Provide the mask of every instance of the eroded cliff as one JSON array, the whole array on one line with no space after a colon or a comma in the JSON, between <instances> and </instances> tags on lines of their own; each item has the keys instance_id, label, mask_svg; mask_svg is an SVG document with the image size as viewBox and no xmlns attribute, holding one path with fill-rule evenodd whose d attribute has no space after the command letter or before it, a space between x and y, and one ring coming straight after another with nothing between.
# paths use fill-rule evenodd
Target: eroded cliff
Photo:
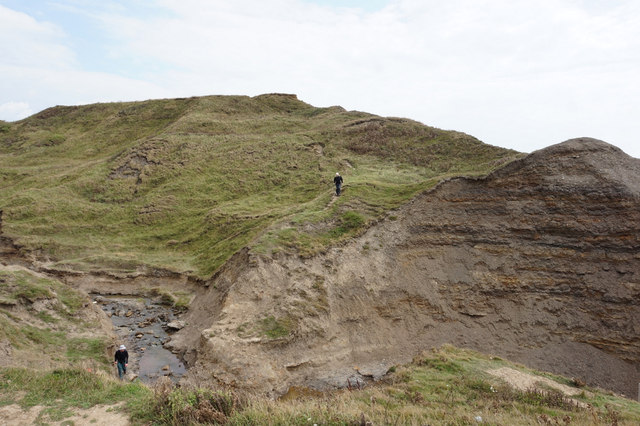
<instances>
[{"instance_id":1,"label":"eroded cliff","mask_svg":"<svg viewBox=\"0 0 640 426\"><path fill-rule=\"evenodd\" d=\"M175 336L172 343L191 362L191 378L214 379L276 394L284 392L290 385L336 386L382 374L392 365L409 359L423 349L449 343L508 357L538 368L581 378L587 382L635 397L640 379L640 256L640 161L601 141L585 138L572 140L535 152L481 179L456 178L445 182L394 212L352 242L309 259L281 255L268 258L245 251L229 262L192 304L186 319L189 325Z\"/></svg>"}]
</instances>

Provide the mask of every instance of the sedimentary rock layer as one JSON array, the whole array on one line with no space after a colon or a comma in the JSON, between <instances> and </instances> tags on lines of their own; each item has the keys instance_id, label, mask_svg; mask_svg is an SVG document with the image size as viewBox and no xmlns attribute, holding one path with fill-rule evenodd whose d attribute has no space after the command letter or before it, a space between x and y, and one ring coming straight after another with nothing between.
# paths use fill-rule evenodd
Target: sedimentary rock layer
<instances>
[{"instance_id":1,"label":"sedimentary rock layer","mask_svg":"<svg viewBox=\"0 0 640 426\"><path fill-rule=\"evenodd\" d=\"M337 386L383 374L390 365L407 360L421 350L447 343L476 349L502 356L634 396L640 376L640 161L599 140L574 139L536 152L481 179L457 178L443 183L394 212L353 242L311 259L288 257L266 258L247 253L227 266L192 306L187 327L174 338L175 346L185 351L197 341L197 351L191 354L194 374L280 394L290 385ZM270 321L283 329L281 334L264 335Z\"/></svg>"}]
</instances>

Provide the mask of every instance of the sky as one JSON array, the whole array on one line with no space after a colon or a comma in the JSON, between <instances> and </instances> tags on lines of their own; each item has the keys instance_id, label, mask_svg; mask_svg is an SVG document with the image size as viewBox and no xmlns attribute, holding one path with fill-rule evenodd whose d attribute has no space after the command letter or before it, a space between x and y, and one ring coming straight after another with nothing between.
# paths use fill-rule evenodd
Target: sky
<instances>
[{"instance_id":1,"label":"sky","mask_svg":"<svg viewBox=\"0 0 640 426\"><path fill-rule=\"evenodd\" d=\"M256 95L275 92L296 94L300 100L319 107L336 105L379 115L410 118L431 126L465 132L489 144L530 152L574 137L591 136L613 144L640 159L640 0L163 0L0 0L0 120L17 121L51 106L211 95Z\"/></svg>"}]
</instances>

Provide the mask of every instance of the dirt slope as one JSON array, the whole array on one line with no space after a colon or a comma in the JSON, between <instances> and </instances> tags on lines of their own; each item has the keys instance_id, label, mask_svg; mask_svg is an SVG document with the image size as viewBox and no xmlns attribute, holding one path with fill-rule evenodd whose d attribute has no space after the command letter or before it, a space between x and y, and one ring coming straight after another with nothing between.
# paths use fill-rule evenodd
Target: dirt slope
<instances>
[{"instance_id":1,"label":"dirt slope","mask_svg":"<svg viewBox=\"0 0 640 426\"><path fill-rule=\"evenodd\" d=\"M484 179L452 179L421 195L348 244L309 259L281 255L267 258L246 251L235 256L195 300L186 319L190 325L174 336L173 343L193 366L189 375L195 380L214 379L276 394L285 392L290 385L342 386L382 374L392 365L409 359L422 349L450 343L504 356L538 368L581 378L587 382L635 397L640 379L640 244L640 161L599 140L575 139L536 152L501 169Z\"/></svg>"}]
</instances>

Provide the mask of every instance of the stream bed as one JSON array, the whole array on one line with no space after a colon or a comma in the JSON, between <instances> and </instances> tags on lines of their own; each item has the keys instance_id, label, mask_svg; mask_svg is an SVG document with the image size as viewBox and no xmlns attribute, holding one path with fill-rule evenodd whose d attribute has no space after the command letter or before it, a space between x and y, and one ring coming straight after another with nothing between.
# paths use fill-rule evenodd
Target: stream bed
<instances>
[{"instance_id":1,"label":"stream bed","mask_svg":"<svg viewBox=\"0 0 640 426\"><path fill-rule=\"evenodd\" d=\"M117 346L124 344L129 354L129 360L128 377L132 378L138 377L142 382L152 383L161 376L167 376L175 382L186 372L185 364L174 354L163 346L171 339L170 332L180 328L180 324L173 309L152 298L146 297L111 295L97 295L93 294L91 299L100 306L110 318L114 326L118 338Z\"/></svg>"}]
</instances>

